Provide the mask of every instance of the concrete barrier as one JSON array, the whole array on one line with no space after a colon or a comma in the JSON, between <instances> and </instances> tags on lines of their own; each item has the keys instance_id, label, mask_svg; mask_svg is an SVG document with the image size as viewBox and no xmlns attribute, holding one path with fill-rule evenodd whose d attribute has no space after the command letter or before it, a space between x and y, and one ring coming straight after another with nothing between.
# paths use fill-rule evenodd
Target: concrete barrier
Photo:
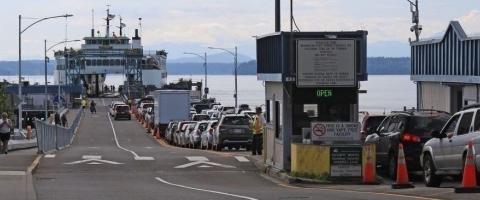
<instances>
[{"instance_id":1,"label":"concrete barrier","mask_svg":"<svg viewBox=\"0 0 480 200\"><path fill-rule=\"evenodd\" d=\"M331 149L336 146L324 145L300 144L292 143L291 146L291 171L293 175L316 177L329 178L331 169L330 163ZM362 174L364 174L364 169L367 157L367 155L372 163L376 163L376 152L375 145L364 145L362 148L361 158L362 162ZM374 177L377 171L372 171Z\"/></svg>"}]
</instances>

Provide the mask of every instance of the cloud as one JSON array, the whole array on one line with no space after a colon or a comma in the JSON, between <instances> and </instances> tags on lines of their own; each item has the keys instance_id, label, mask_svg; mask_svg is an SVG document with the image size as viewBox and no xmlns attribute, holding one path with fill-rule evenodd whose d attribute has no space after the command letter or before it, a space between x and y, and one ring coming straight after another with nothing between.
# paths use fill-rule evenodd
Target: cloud
<instances>
[{"instance_id":1,"label":"cloud","mask_svg":"<svg viewBox=\"0 0 480 200\"><path fill-rule=\"evenodd\" d=\"M480 10L471 10L470 12L465 15L458 18L456 19L461 22L462 26L467 33L468 34L476 34L480 33Z\"/></svg>"}]
</instances>

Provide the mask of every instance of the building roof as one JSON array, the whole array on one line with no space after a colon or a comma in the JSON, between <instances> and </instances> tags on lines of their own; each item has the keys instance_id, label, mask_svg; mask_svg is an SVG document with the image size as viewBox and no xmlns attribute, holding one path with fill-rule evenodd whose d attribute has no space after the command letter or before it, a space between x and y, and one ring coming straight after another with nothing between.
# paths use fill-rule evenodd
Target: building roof
<instances>
[{"instance_id":1,"label":"building roof","mask_svg":"<svg viewBox=\"0 0 480 200\"><path fill-rule=\"evenodd\" d=\"M480 36L468 36L465 32L461 25L458 21L451 21L448 26L446 30L442 35L441 37L430 38L426 39L421 39L420 41L416 42L411 42L411 45L414 46L422 45L439 43L443 41L446 37L449 32L450 31L454 31L460 41L473 40L480 40Z\"/></svg>"}]
</instances>

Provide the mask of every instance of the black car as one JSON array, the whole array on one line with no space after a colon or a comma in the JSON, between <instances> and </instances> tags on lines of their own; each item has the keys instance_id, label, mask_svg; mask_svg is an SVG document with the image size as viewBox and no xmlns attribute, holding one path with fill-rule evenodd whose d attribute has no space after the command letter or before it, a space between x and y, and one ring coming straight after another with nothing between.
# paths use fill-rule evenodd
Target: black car
<instances>
[{"instance_id":1,"label":"black car","mask_svg":"<svg viewBox=\"0 0 480 200\"><path fill-rule=\"evenodd\" d=\"M409 110L407 111L393 112L385 118L374 133L367 136L365 143L376 143L376 148L377 164L387 170L388 174L391 178L395 178L396 174L397 159L399 144L402 142L404 149L406 164L409 172L417 171L421 170L420 161L420 157L424 143L430 139L432 131L441 129L450 117L450 114L442 111L428 110Z\"/></svg>"}]
</instances>

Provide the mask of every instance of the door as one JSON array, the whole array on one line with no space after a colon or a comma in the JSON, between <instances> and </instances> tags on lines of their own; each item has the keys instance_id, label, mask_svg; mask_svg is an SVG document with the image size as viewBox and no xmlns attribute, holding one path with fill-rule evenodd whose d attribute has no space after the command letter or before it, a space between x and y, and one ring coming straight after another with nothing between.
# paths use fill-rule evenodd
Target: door
<instances>
[{"instance_id":1,"label":"door","mask_svg":"<svg viewBox=\"0 0 480 200\"><path fill-rule=\"evenodd\" d=\"M392 117L390 116L386 118L385 118L381 124L379 126L376 132L377 136L378 134L378 139L376 142L376 148L377 162L382 163L383 163L387 162L388 156L387 148L384 147L384 144L383 144L387 134L390 121Z\"/></svg>"},{"instance_id":2,"label":"door","mask_svg":"<svg viewBox=\"0 0 480 200\"><path fill-rule=\"evenodd\" d=\"M461 117L456 132L453 137L449 138L449 147L446 153L445 157L447 164L447 168L457 170L461 170L463 166L462 162L463 156L463 151L465 146L470 139L471 135L470 136L471 131L472 123L474 115L474 112L465 112Z\"/></svg>"},{"instance_id":3,"label":"door","mask_svg":"<svg viewBox=\"0 0 480 200\"><path fill-rule=\"evenodd\" d=\"M449 165L448 166L448 161L446 158L447 155L450 150L451 146L450 138L446 137L444 138L436 138L432 139L437 141L436 142L432 142L431 149L432 147L433 154L433 158L436 164L437 169L447 169ZM455 115L448 121L446 125L443 129L441 133L443 135L452 136L454 135L457 128L458 121L460 117L460 114L456 114L458 115Z\"/></svg>"}]
</instances>

